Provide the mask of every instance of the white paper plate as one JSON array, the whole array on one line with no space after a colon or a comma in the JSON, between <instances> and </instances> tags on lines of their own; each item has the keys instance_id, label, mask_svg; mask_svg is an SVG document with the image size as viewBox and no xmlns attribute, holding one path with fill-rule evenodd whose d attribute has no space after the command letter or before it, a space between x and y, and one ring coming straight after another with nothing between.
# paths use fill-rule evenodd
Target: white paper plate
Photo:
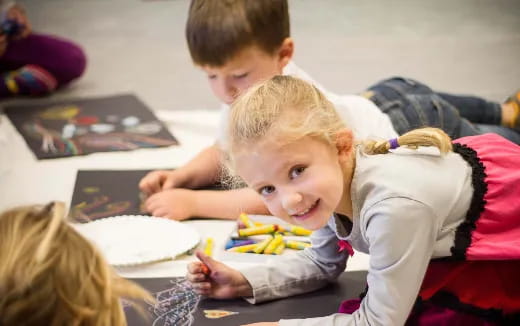
<instances>
[{"instance_id":1,"label":"white paper plate","mask_svg":"<svg viewBox=\"0 0 520 326\"><path fill-rule=\"evenodd\" d=\"M200 240L199 234L190 226L169 219L137 215L125 215L121 216L110 217L83 224L73 224L76 230L93 243L100 250L111 265L120 266L136 265L173 258L188 251L196 246Z\"/></svg>"}]
</instances>

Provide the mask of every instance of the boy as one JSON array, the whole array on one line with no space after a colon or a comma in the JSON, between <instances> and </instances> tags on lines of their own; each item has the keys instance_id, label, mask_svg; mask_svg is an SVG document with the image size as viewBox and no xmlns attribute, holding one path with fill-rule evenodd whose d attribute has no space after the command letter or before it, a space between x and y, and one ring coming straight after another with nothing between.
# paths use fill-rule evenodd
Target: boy
<instances>
[{"instance_id":1,"label":"boy","mask_svg":"<svg viewBox=\"0 0 520 326\"><path fill-rule=\"evenodd\" d=\"M457 110L424 85L408 79L394 78L375 85L366 93L379 107L364 97L352 95L341 96L328 92L291 61L294 50L294 43L290 36L288 5L286 0L249 1L245 0L221 1L192 0L186 27L186 36L192 59L207 75L213 93L225 104L221 124L222 134L225 133L228 107L241 92L257 82L279 74L293 75L316 85L335 106L343 119L359 139L371 136L388 139L422 125L437 125L455 137L484 132L458 115ZM259 196L248 188L225 191L191 190L213 184L220 179L220 153L216 143L200 153L186 165L171 171L153 171L141 180L139 188L149 196L145 204L146 208L152 215L181 220L194 216L235 219L242 210L252 214L269 214ZM517 121L514 110L508 106L502 115L501 105L474 98L452 97L461 100L457 106L473 101L499 116L504 122ZM434 114L437 110L431 103L443 103L445 112L449 112L442 121L437 121ZM414 98L427 99L419 109L404 93L408 93ZM387 105L400 99L401 105L394 107ZM409 116L414 114L425 119L415 121ZM425 112L417 115L417 109Z\"/></svg>"}]
</instances>

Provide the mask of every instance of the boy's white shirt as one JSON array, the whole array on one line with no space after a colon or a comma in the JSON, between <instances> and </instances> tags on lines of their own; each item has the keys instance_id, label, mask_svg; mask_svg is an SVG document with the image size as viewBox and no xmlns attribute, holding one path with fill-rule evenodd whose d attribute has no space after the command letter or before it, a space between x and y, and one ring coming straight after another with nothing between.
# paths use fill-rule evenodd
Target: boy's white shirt
<instances>
[{"instance_id":1,"label":"boy's white shirt","mask_svg":"<svg viewBox=\"0 0 520 326\"><path fill-rule=\"evenodd\" d=\"M398 136L388 116L382 112L373 102L359 95L340 95L327 91L322 85L318 83L308 74L291 61L286 66L283 71L283 75L288 75L299 78L313 84L333 103L344 122L353 132L357 140L370 138L379 139L390 139ZM225 142L228 126L229 106L223 104L221 113L220 130L218 136L218 143L225 148Z\"/></svg>"}]
</instances>

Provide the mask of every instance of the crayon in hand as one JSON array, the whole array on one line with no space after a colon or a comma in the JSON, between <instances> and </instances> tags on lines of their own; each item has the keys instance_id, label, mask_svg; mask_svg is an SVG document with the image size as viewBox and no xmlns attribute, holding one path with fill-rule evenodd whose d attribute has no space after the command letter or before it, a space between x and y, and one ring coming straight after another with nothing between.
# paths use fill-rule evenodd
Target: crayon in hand
<instances>
[{"instance_id":1,"label":"crayon in hand","mask_svg":"<svg viewBox=\"0 0 520 326\"><path fill-rule=\"evenodd\" d=\"M207 265L203 263L202 263L201 267L202 271L203 274L208 275L210 274L210 271Z\"/></svg>"}]
</instances>

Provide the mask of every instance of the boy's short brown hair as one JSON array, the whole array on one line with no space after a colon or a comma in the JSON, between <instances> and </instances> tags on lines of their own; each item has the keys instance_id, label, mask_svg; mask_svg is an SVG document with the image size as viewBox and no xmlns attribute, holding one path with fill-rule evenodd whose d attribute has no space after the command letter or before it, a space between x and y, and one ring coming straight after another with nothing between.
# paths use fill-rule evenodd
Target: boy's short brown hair
<instances>
[{"instance_id":1,"label":"boy's short brown hair","mask_svg":"<svg viewBox=\"0 0 520 326\"><path fill-rule=\"evenodd\" d=\"M194 63L202 66L206 65L215 67L222 66L242 49L254 44L267 53L272 54L290 34L290 26L287 0L192 0L190 5L188 18L186 26L186 36L191 56Z\"/></svg>"}]
</instances>

